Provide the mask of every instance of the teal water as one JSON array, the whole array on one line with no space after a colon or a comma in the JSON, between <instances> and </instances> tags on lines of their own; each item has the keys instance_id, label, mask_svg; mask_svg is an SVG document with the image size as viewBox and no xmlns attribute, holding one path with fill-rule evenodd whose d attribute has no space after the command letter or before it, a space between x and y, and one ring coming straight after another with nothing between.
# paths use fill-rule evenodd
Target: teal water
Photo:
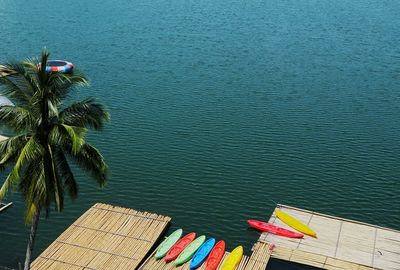
<instances>
[{"instance_id":1,"label":"teal water","mask_svg":"<svg viewBox=\"0 0 400 270\"><path fill-rule=\"evenodd\" d=\"M229 248L242 244L247 254L259 235L247 229L246 220L250 218L267 218L275 207L273 201L375 224L400 229L400 155L400 1L329 1L325 0L239 1L156 0L152 1L123 0L117 1L38 1L0 0L0 61L36 56L45 45L54 57L71 61L91 78L91 87L78 91L76 99L94 95L102 100L110 110L112 121L102 133L93 133L87 138L103 152L111 168L111 175L107 189L99 190L93 182L80 172L76 171L80 184L80 197L67 205L63 213L53 213L40 223L35 254L37 255L90 206L99 201L168 215L173 218L172 229L183 227L186 232L193 231L226 240ZM23 260L27 238L27 227L23 225L24 206L19 194L8 197L15 205L0 215L0 265L14 266L17 259ZM274 262L274 269L284 269L287 265Z\"/></svg>"}]
</instances>

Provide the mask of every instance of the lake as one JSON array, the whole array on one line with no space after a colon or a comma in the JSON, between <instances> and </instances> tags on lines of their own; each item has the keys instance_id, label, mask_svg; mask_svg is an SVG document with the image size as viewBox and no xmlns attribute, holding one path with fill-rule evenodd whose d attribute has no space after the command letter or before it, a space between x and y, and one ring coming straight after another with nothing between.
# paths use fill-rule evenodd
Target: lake
<instances>
[{"instance_id":1,"label":"lake","mask_svg":"<svg viewBox=\"0 0 400 270\"><path fill-rule=\"evenodd\" d=\"M112 120L101 133L92 132L87 139L102 151L111 169L108 185L101 191L91 179L76 169L76 174L80 184L80 197L73 202L68 199L64 213L53 212L40 222L35 252L35 257L78 217L96 202L103 202L172 216L171 230L182 227L185 232L193 231L226 240L229 250L242 243L248 255L259 234L247 228L246 219L265 219L270 216L276 202L388 227L400 229L400 2L360 0L345 1L311 0L253 1L225 0L221 1L167 0L142 1L132 0L40 1L0 0L0 63L39 55L44 46L52 52L52 59L66 59L91 78L91 87L80 89L73 99L95 96L105 103L111 114ZM17 192L6 199L15 205L0 215L0 265L13 267L17 259L23 261L29 229L24 224L24 204ZM298 269L298 267L276 262L271 269Z\"/></svg>"}]
</instances>

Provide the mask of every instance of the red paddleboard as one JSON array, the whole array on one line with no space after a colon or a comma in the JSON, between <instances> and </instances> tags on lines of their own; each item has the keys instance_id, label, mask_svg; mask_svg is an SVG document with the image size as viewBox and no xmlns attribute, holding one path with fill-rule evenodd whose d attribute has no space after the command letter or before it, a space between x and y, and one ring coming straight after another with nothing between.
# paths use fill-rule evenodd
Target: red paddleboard
<instances>
[{"instance_id":1,"label":"red paddleboard","mask_svg":"<svg viewBox=\"0 0 400 270\"><path fill-rule=\"evenodd\" d=\"M274 234L291 238L303 238L304 236L303 234L299 233L289 230L283 228L264 222L256 220L247 220L248 224L252 227L262 231Z\"/></svg>"},{"instance_id":2,"label":"red paddleboard","mask_svg":"<svg viewBox=\"0 0 400 270\"><path fill-rule=\"evenodd\" d=\"M220 240L214 247L211 251L206 262L206 266L205 270L216 270L220 262L224 255L225 251L225 242L222 240Z\"/></svg>"},{"instance_id":3,"label":"red paddleboard","mask_svg":"<svg viewBox=\"0 0 400 270\"><path fill-rule=\"evenodd\" d=\"M193 232L188 234L179 240L168 252L164 259L167 262L169 262L177 258L182 251L195 239L196 235L197 234Z\"/></svg>"}]
</instances>

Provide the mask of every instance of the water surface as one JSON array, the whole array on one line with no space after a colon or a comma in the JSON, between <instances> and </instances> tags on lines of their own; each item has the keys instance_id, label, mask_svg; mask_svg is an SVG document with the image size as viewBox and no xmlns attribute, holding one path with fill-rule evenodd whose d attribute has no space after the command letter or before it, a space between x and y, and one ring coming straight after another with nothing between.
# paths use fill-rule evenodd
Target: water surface
<instances>
[{"instance_id":1,"label":"water surface","mask_svg":"<svg viewBox=\"0 0 400 270\"><path fill-rule=\"evenodd\" d=\"M99 190L94 183L80 171L76 171L80 186L80 197L74 202L69 201L63 214L54 213L40 223L35 255L39 254L70 224L95 202L104 202L169 215L174 219L171 228L183 227L186 232L193 231L226 240L230 249L242 243L247 254L259 235L247 229L246 218L266 219L274 208L273 201L384 226L400 229L399 179L400 171L400 5L400 1L340 1L314 0L252 1L136 0L38 1L0 0L0 62L39 55L42 46L50 49L53 57L71 61L91 78L91 87L78 91L76 99L94 95L107 104L113 120L102 133L93 133L87 138L103 152L112 170L107 189ZM28 231L23 222L24 205L18 193L8 198L15 205L0 216L0 265L14 266L17 259L23 260ZM282 269L289 266L273 264L273 269Z\"/></svg>"}]
</instances>

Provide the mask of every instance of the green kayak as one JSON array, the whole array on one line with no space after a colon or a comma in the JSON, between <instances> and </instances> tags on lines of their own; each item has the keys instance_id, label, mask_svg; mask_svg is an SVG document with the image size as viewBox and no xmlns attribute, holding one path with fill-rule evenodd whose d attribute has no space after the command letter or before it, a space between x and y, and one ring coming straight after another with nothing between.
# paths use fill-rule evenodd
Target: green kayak
<instances>
[{"instance_id":1,"label":"green kayak","mask_svg":"<svg viewBox=\"0 0 400 270\"><path fill-rule=\"evenodd\" d=\"M185 248L174 262L175 265L178 266L188 261L192 258L194 254L201 245L205 242L206 238L206 237L204 234L196 239Z\"/></svg>"},{"instance_id":2,"label":"green kayak","mask_svg":"<svg viewBox=\"0 0 400 270\"><path fill-rule=\"evenodd\" d=\"M164 257L173 246L181 237L183 233L183 229L179 229L175 231L162 242L157 248L157 250L155 256L156 259L160 259Z\"/></svg>"}]
</instances>

